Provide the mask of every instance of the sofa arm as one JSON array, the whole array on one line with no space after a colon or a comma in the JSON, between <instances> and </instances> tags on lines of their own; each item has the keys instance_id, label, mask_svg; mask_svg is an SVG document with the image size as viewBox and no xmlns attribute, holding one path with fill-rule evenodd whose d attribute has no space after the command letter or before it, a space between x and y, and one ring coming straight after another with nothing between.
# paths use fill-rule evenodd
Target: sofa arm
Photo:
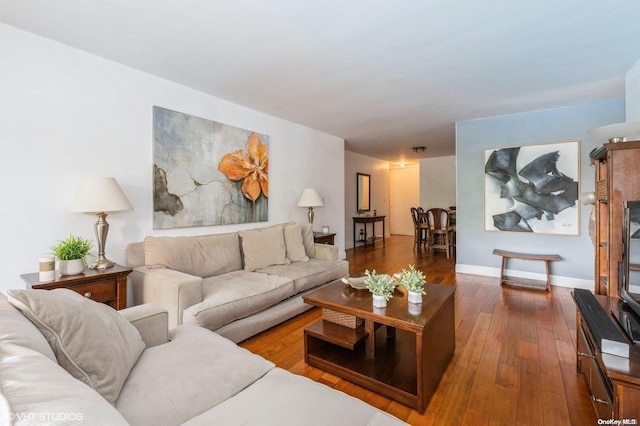
<instances>
[{"instance_id":1,"label":"sofa arm","mask_svg":"<svg viewBox=\"0 0 640 426\"><path fill-rule=\"evenodd\" d=\"M183 312L186 308L202 301L202 278L166 268L156 269L150 269L145 266L141 266L134 269L130 276L133 293L134 304L138 305L148 303L152 303L167 310L169 329L182 325Z\"/></svg>"},{"instance_id":2,"label":"sofa arm","mask_svg":"<svg viewBox=\"0 0 640 426\"><path fill-rule=\"evenodd\" d=\"M334 245L316 243L314 244L315 250L315 254L314 258L322 260L338 260L338 246Z\"/></svg>"},{"instance_id":3,"label":"sofa arm","mask_svg":"<svg viewBox=\"0 0 640 426\"><path fill-rule=\"evenodd\" d=\"M159 345L168 342L168 314L166 310L152 304L144 304L117 311L121 314L138 330L147 348Z\"/></svg>"}]
</instances>

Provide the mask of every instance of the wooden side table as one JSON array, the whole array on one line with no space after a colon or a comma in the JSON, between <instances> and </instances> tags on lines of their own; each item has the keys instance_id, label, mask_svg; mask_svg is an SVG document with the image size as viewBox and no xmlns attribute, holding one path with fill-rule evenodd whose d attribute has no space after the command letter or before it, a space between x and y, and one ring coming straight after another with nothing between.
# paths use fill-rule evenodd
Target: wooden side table
<instances>
[{"instance_id":1,"label":"wooden side table","mask_svg":"<svg viewBox=\"0 0 640 426\"><path fill-rule=\"evenodd\" d=\"M336 233L331 233L313 232L314 238L314 242L316 243L334 245L334 240Z\"/></svg>"},{"instance_id":2,"label":"wooden side table","mask_svg":"<svg viewBox=\"0 0 640 426\"><path fill-rule=\"evenodd\" d=\"M70 289L90 299L107 304L115 309L122 309L126 308L126 291L127 277L131 273L132 269L118 265L114 265L113 267L101 270L87 269L81 274L70 276L60 276L57 271L53 281L43 282L39 282L39 273L30 273L21 275L22 280L26 283L28 289L39 289L50 290L58 288L65 288Z\"/></svg>"}]
</instances>

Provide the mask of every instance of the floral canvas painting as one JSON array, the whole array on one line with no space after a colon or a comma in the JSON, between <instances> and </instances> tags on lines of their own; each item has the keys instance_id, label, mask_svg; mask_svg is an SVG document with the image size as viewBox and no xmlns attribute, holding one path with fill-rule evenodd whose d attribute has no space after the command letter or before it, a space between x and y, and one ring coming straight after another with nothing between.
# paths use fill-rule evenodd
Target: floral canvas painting
<instances>
[{"instance_id":1,"label":"floral canvas painting","mask_svg":"<svg viewBox=\"0 0 640 426\"><path fill-rule=\"evenodd\" d=\"M491 231L522 232L567 235L579 235L579 207L577 203L579 191L579 141L504 148L485 151L485 230Z\"/></svg>"},{"instance_id":2,"label":"floral canvas painting","mask_svg":"<svg viewBox=\"0 0 640 426\"><path fill-rule=\"evenodd\" d=\"M163 229L259 222L268 221L268 148L269 136L159 107L153 106L153 158L154 162L153 181L154 229Z\"/></svg>"}]
</instances>

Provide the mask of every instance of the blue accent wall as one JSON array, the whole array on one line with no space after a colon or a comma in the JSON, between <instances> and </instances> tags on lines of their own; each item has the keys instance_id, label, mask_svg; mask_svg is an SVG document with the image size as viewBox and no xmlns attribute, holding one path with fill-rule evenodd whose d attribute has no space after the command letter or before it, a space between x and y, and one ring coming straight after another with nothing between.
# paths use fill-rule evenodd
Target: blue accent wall
<instances>
[{"instance_id":1,"label":"blue accent wall","mask_svg":"<svg viewBox=\"0 0 640 426\"><path fill-rule=\"evenodd\" d=\"M561 236L524 233L484 231L483 219L484 199L484 150L507 147L580 140L580 192L594 191L595 169L590 165L589 152L604 142L591 137L587 132L594 127L625 121L625 107L624 98L608 101L460 122L456 124L457 188L457 262L459 271L493 275L489 273L482 273L500 268L500 257L491 254L494 248L527 252L558 253L564 260L552 263L552 274L579 280L593 280L594 268L594 250L588 231L588 221L592 208L579 202L581 228L579 236ZM538 273L544 270L540 262L521 261L514 267L520 271Z\"/></svg>"}]
</instances>

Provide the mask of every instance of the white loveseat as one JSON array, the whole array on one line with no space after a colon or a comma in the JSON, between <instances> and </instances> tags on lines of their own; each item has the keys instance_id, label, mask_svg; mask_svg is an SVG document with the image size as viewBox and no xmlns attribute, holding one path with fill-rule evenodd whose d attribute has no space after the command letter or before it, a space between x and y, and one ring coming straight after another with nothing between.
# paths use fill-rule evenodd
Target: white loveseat
<instances>
[{"instance_id":1,"label":"white loveseat","mask_svg":"<svg viewBox=\"0 0 640 426\"><path fill-rule=\"evenodd\" d=\"M319 287L347 276L349 272L348 262L339 259L337 246L314 243L311 226L294 222L230 233L184 237L148 237L142 242L131 243L127 247L127 264L132 267L131 282L134 305L152 303L168 310L170 328L186 323L196 324L237 342L252 336L311 308L302 301L302 295Z\"/></svg>"},{"instance_id":2,"label":"white loveseat","mask_svg":"<svg viewBox=\"0 0 640 426\"><path fill-rule=\"evenodd\" d=\"M404 424L397 419L359 400L303 377L294 375L236 345L231 341L201 327L187 324L168 332L166 311L147 304L117 311L66 289L52 290L8 290L9 300L0 293L0 424L17 426L37 424L58 425L254 425L391 425Z\"/></svg>"}]
</instances>

